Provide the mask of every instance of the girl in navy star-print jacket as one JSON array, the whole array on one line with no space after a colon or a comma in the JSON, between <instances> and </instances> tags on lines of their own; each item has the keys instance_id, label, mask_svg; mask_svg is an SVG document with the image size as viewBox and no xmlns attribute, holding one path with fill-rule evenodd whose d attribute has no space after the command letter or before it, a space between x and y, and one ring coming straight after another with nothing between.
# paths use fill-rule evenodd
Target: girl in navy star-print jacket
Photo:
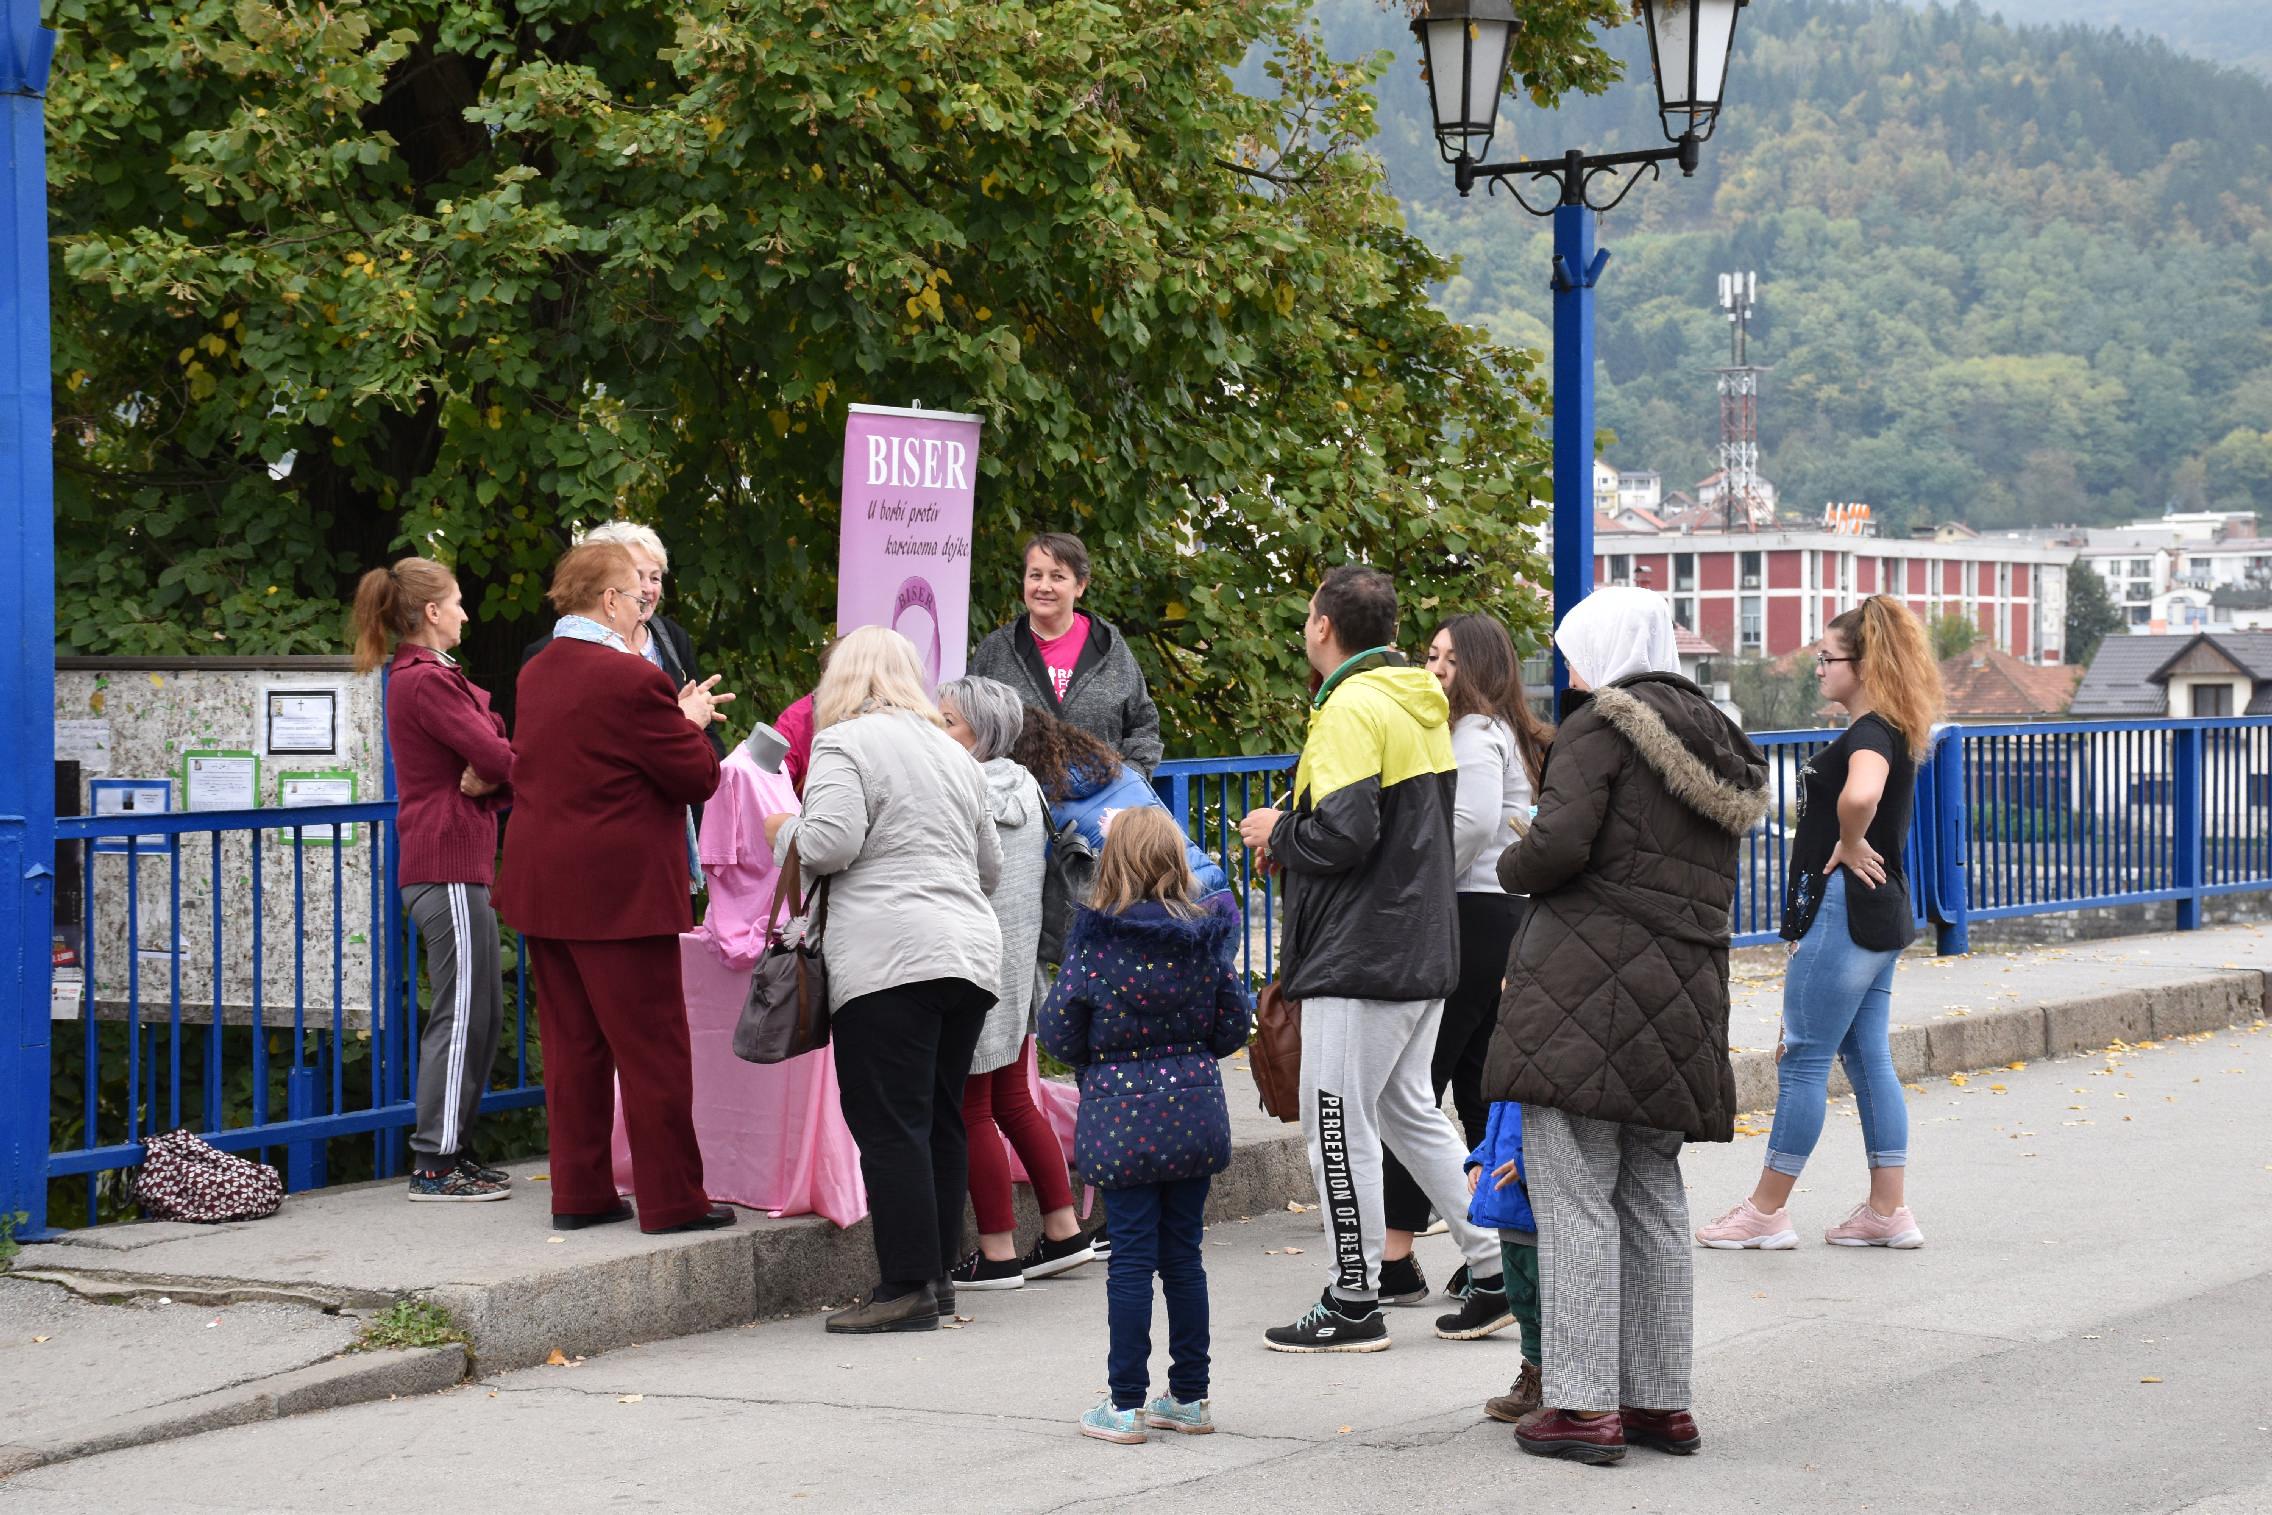
<instances>
[{"instance_id":1,"label":"girl in navy star-print jacket","mask_svg":"<svg viewBox=\"0 0 2272 1515\"><path fill-rule=\"evenodd\" d=\"M1078 1072L1081 1094L1074 1160L1084 1180L1104 1190L1112 1249L1108 1273L1111 1405L1093 1411L1085 1433L1111 1440L1142 1440L1143 1424L1188 1431L1212 1429L1208 1414L1208 1299L1200 1246L1210 1177L1230 1164L1229 1119L1217 1060L1243 1048L1252 1027L1253 1001L1233 960L1236 922L1200 909L1179 826L1167 811L1144 808L1121 813L1107 831L1090 906L1080 910L1067 939L1065 960L1040 1020L1040 1042ZM1168 1398L1147 1404L1154 1274L1167 1303L1171 1355Z\"/></svg>"}]
</instances>

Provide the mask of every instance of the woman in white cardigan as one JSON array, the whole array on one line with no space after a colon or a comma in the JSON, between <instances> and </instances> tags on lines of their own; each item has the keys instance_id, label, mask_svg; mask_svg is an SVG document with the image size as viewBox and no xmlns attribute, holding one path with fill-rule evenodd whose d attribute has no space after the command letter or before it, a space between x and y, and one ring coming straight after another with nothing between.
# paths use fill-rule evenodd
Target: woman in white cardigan
<instances>
[{"instance_id":1,"label":"woman in white cardigan","mask_svg":"<svg viewBox=\"0 0 2272 1515\"><path fill-rule=\"evenodd\" d=\"M853 630L836 646L815 697L815 736L800 814L767 818L778 859L795 849L806 876L829 883L824 949L833 1015L832 1037L843 1114L860 1150L881 1277L868 1302L829 1317L828 1331L851 1333L934 1330L953 1299L948 1274L959 1258L968 1156L961 1104L972 1055L999 989L1002 936L986 893L997 885L1002 858L982 772L946 733L942 716L925 693L918 655L907 639L883 627Z\"/></svg>"},{"instance_id":2,"label":"woman in white cardigan","mask_svg":"<svg viewBox=\"0 0 2272 1515\"><path fill-rule=\"evenodd\" d=\"M1432 1086L1438 1099L1451 1087L1456 1115L1471 1148L1482 1139L1489 1109L1480 1091L1483 1068L1511 948L1526 903L1498 886L1496 861L1527 824L1553 732L1531 712L1512 640L1502 623L1485 613L1455 615L1434 633L1424 666L1441 682L1452 710L1451 744L1458 772L1454 824L1454 868L1460 944L1460 982L1446 1001L1432 1060ZM1428 1297L1428 1284L1411 1252L1413 1234L1427 1228L1430 1203L1393 1154L1384 1153L1383 1186L1386 1227L1380 1293L1383 1304L1420 1304ZM1445 1290L1452 1298L1465 1298L1468 1274L1464 1264Z\"/></svg>"},{"instance_id":3,"label":"woman in white cardigan","mask_svg":"<svg viewBox=\"0 0 2272 1515\"><path fill-rule=\"evenodd\" d=\"M1050 809L1036 778L1008 756L1025 721L1019 692L992 678L968 677L941 685L940 704L948 734L970 750L984 774L1003 859L1000 881L990 895L1003 936L999 997L987 1016L964 1091L963 1118L970 1142L970 1192L979 1230L978 1247L964 1256L950 1275L957 1288L988 1290L1021 1288L1026 1280L1061 1274L1094 1259L1091 1245L1080 1231L1062 1145L1034 1098L1027 1070L1039 985L1038 949ZM1002 1138L1006 1136L1026 1170L1042 1215L1042 1234L1022 1257L1017 1251L1011 1173Z\"/></svg>"}]
</instances>

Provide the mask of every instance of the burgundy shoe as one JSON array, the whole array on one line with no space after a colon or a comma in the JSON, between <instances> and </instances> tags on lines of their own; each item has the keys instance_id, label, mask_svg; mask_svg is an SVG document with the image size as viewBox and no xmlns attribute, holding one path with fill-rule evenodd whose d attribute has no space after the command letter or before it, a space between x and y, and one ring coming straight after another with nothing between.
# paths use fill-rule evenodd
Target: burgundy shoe
<instances>
[{"instance_id":1,"label":"burgundy shoe","mask_svg":"<svg viewBox=\"0 0 2272 1515\"><path fill-rule=\"evenodd\" d=\"M1628 1450L1620 1415L1612 1412L1587 1420L1559 1408L1544 1407L1527 1414L1516 1426L1515 1436L1522 1450L1532 1455L1572 1460L1594 1465L1605 1465L1621 1461Z\"/></svg>"},{"instance_id":2,"label":"burgundy shoe","mask_svg":"<svg viewBox=\"0 0 2272 1515\"><path fill-rule=\"evenodd\" d=\"M1648 1446L1676 1455L1692 1455L1701 1448L1701 1435L1690 1413L1686 1409L1656 1410L1621 1407L1620 1413L1627 1438L1633 1444Z\"/></svg>"}]
</instances>

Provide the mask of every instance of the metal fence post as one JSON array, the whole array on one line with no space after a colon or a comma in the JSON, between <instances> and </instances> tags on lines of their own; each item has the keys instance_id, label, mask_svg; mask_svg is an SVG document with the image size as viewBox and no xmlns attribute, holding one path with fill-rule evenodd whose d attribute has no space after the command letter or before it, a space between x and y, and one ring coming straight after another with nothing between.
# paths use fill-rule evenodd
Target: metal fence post
<instances>
[{"instance_id":1,"label":"metal fence post","mask_svg":"<svg viewBox=\"0 0 2272 1515\"><path fill-rule=\"evenodd\" d=\"M2201 726L2185 725L2171 732L2172 888L2190 891L2176 901L2176 926L2180 931L2200 928L2205 872L2204 740Z\"/></svg>"},{"instance_id":2,"label":"metal fence post","mask_svg":"<svg viewBox=\"0 0 2272 1515\"><path fill-rule=\"evenodd\" d=\"M1931 760L1933 794L1930 810L1934 828L1932 855L1934 897L1938 905L1936 950L1940 956L1961 955L1969 951L1969 872L1967 866L1968 821L1964 764L1966 757L1960 730L1952 727L1944 729L1935 740Z\"/></svg>"},{"instance_id":3,"label":"metal fence post","mask_svg":"<svg viewBox=\"0 0 2272 1515\"><path fill-rule=\"evenodd\" d=\"M48 1160L54 862L54 577L49 260L43 98L56 36L39 26L39 0L0 0L0 566L0 748L0 1222L22 1235L43 1231Z\"/></svg>"}]
</instances>

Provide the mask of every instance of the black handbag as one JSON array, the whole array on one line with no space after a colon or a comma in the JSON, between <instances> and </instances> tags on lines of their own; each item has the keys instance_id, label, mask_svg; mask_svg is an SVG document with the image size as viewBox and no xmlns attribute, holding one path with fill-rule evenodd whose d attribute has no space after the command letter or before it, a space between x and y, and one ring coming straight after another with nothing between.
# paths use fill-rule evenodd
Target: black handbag
<instances>
[{"instance_id":1,"label":"black handbag","mask_svg":"<svg viewBox=\"0 0 2272 1515\"><path fill-rule=\"evenodd\" d=\"M827 974L822 949L829 885L825 878L815 891L810 927L802 939L791 944L780 939L783 902L801 902L799 858L793 843L778 878L768 917L768 945L756 965L748 995L734 1031L732 1049L737 1058L759 1064L779 1064L825 1047L831 1034Z\"/></svg>"}]
</instances>

